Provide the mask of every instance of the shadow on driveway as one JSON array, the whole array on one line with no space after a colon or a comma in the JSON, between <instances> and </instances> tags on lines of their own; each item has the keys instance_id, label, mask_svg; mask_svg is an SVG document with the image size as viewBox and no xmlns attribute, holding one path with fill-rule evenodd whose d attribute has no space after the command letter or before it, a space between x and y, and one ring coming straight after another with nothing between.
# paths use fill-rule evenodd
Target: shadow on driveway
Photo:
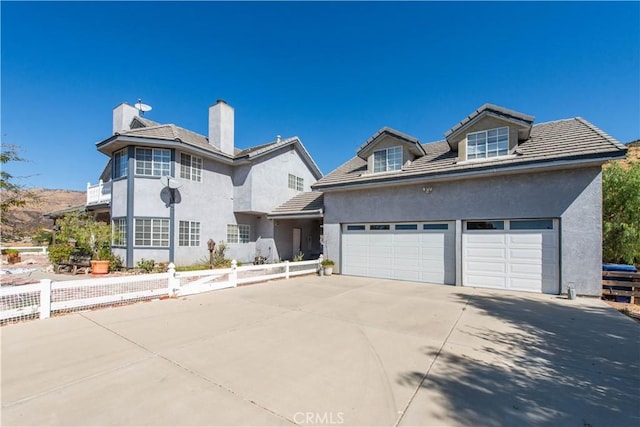
<instances>
[{"instance_id":1,"label":"shadow on driveway","mask_svg":"<svg viewBox=\"0 0 640 427\"><path fill-rule=\"evenodd\" d=\"M400 384L420 387L400 424L408 425L451 421L463 425L536 425L625 426L640 425L640 328L638 324L609 308L588 300L568 301L561 298L546 300L525 296L501 295L480 292L472 295L459 293L455 296L468 302L465 313L439 354L425 354L438 357L428 372L406 372L396 380ZM494 318L496 322L473 322L479 316Z\"/></svg>"}]
</instances>

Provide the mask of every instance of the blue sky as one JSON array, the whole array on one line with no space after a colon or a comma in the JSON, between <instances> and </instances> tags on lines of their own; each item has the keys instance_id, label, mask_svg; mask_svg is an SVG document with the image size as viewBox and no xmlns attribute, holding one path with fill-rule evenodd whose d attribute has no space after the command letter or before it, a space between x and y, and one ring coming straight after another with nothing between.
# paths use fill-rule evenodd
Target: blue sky
<instances>
[{"instance_id":1,"label":"blue sky","mask_svg":"<svg viewBox=\"0 0 640 427\"><path fill-rule=\"evenodd\" d=\"M10 164L6 171L21 177L25 186L85 190L87 182L95 183L108 158L95 150L95 143L110 136L112 107L124 101L134 104L139 98L154 107L147 118L163 123L172 123L206 135L208 106L223 98L235 108L236 146L244 148L274 140L276 135L299 136L325 175L353 156L357 147L384 125L395 128L427 142L443 139L444 132L486 101L535 116L538 123L581 115L623 143L640 138L640 2L511 3L455 2L361 2L339 3L313 2L189 2L1 2L1 131L3 144L17 144L29 162Z\"/></svg>"}]
</instances>

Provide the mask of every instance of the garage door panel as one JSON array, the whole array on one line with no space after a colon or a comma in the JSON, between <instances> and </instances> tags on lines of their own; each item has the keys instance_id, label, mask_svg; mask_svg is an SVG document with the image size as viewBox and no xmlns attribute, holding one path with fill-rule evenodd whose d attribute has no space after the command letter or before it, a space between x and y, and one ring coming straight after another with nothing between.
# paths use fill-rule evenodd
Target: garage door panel
<instances>
[{"instance_id":1,"label":"garage door panel","mask_svg":"<svg viewBox=\"0 0 640 427\"><path fill-rule=\"evenodd\" d=\"M483 273L493 274L494 273L506 273L506 267L505 263L499 262L470 262L466 265L468 265L468 270L473 272L482 274Z\"/></svg>"},{"instance_id":2,"label":"garage door panel","mask_svg":"<svg viewBox=\"0 0 640 427\"><path fill-rule=\"evenodd\" d=\"M421 276L419 271L414 269L394 269L393 273L393 277L400 280L420 281Z\"/></svg>"},{"instance_id":3,"label":"garage door panel","mask_svg":"<svg viewBox=\"0 0 640 427\"><path fill-rule=\"evenodd\" d=\"M557 292L558 286L558 245L557 224L552 231L548 229L510 230L510 220L504 220L505 230L500 231L492 230L483 231L479 230L465 231L463 235L463 281L465 285L491 287L500 287L508 289L537 292Z\"/></svg>"},{"instance_id":4,"label":"garage door panel","mask_svg":"<svg viewBox=\"0 0 640 427\"><path fill-rule=\"evenodd\" d=\"M381 278L391 278L393 277L391 268L377 267L373 267L369 266L366 275L369 276Z\"/></svg>"},{"instance_id":5,"label":"garage door panel","mask_svg":"<svg viewBox=\"0 0 640 427\"><path fill-rule=\"evenodd\" d=\"M469 259L478 260L504 259L506 259L506 248L493 248L489 247L487 248L475 247L473 248L468 248L466 254Z\"/></svg>"},{"instance_id":6,"label":"garage door panel","mask_svg":"<svg viewBox=\"0 0 640 427\"><path fill-rule=\"evenodd\" d=\"M500 278L495 276L477 275L466 275L467 279L476 286L480 286L494 288L505 288L506 284L506 278Z\"/></svg>"},{"instance_id":7,"label":"garage door panel","mask_svg":"<svg viewBox=\"0 0 640 427\"><path fill-rule=\"evenodd\" d=\"M512 261L532 263L541 263L542 257L542 248L511 248L509 251L509 256Z\"/></svg>"},{"instance_id":8,"label":"garage door panel","mask_svg":"<svg viewBox=\"0 0 640 427\"><path fill-rule=\"evenodd\" d=\"M370 230L367 224L366 229L350 233L347 227L343 225L342 248L342 273L347 274L386 278L396 278L402 280L423 281L435 283L455 284L455 228L451 224L446 230L424 230L421 224L417 225L416 230L395 230L394 224L389 224L389 230L380 231Z\"/></svg>"},{"instance_id":9,"label":"garage door panel","mask_svg":"<svg viewBox=\"0 0 640 427\"><path fill-rule=\"evenodd\" d=\"M509 272L512 276L521 275L532 275L538 277L540 277L542 273L542 267L540 264L532 263L511 263L509 266Z\"/></svg>"},{"instance_id":10,"label":"garage door panel","mask_svg":"<svg viewBox=\"0 0 640 427\"><path fill-rule=\"evenodd\" d=\"M510 278L510 289L514 290L525 291L529 291L532 289L541 289L541 279L522 278L515 276Z\"/></svg>"},{"instance_id":11,"label":"garage door panel","mask_svg":"<svg viewBox=\"0 0 640 427\"><path fill-rule=\"evenodd\" d=\"M502 234L498 234L494 232L488 232L484 233L470 233L466 234L467 243L470 247L477 246L491 246L489 245L501 246L505 244L506 236Z\"/></svg>"}]
</instances>

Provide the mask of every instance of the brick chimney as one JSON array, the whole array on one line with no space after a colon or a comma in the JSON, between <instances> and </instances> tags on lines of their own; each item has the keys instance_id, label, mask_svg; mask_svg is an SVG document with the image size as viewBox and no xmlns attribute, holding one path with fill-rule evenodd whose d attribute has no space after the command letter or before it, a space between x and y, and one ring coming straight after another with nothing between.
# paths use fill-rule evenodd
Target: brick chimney
<instances>
[{"instance_id":1,"label":"brick chimney","mask_svg":"<svg viewBox=\"0 0 640 427\"><path fill-rule=\"evenodd\" d=\"M117 106L113 110L113 133L125 131L130 129L130 124L134 117L139 116L139 110L125 102Z\"/></svg>"},{"instance_id":2,"label":"brick chimney","mask_svg":"<svg viewBox=\"0 0 640 427\"><path fill-rule=\"evenodd\" d=\"M234 155L234 109L223 100L217 100L216 104L209 107L209 124L208 128L209 136L209 143L228 155Z\"/></svg>"}]
</instances>

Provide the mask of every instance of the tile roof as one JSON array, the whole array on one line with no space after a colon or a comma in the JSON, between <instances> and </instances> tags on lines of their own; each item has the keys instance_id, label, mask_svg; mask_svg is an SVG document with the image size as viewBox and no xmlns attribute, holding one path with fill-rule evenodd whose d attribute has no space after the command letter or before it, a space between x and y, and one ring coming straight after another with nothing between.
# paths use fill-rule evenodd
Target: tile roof
<instances>
[{"instance_id":1,"label":"tile roof","mask_svg":"<svg viewBox=\"0 0 640 427\"><path fill-rule=\"evenodd\" d=\"M142 127L149 127L162 125L160 123L150 120L141 116L135 116L132 120L131 124L131 128L138 128L141 126L134 126L134 124L137 120Z\"/></svg>"},{"instance_id":2,"label":"tile roof","mask_svg":"<svg viewBox=\"0 0 640 427\"><path fill-rule=\"evenodd\" d=\"M120 135L164 140L171 141L177 141L203 149L218 154L229 156L210 144L207 137L172 124L160 125L138 128L120 132Z\"/></svg>"},{"instance_id":3,"label":"tile roof","mask_svg":"<svg viewBox=\"0 0 640 427\"><path fill-rule=\"evenodd\" d=\"M574 160L593 157L621 157L626 150L625 146L587 121L579 117L534 125L528 140L520 142L516 150L516 155L487 161L467 162L459 162L457 157L458 153L453 151L445 140L423 144L426 155L415 159L410 165L404 167L401 171L378 174L367 174L367 161L358 157L353 158L315 183L312 187L318 190L346 185L393 181L417 177L436 177L458 172L479 171L524 164L558 160Z\"/></svg>"},{"instance_id":4,"label":"tile roof","mask_svg":"<svg viewBox=\"0 0 640 427\"><path fill-rule=\"evenodd\" d=\"M522 122L531 125L535 119L534 117L492 104L486 103L477 109L445 133L445 137L447 138L462 128L485 111L507 118Z\"/></svg>"},{"instance_id":5,"label":"tile roof","mask_svg":"<svg viewBox=\"0 0 640 427\"><path fill-rule=\"evenodd\" d=\"M272 211L268 216L310 216L314 214L321 216L322 214L324 200L323 193L318 191L311 191L298 194Z\"/></svg>"},{"instance_id":6,"label":"tile roof","mask_svg":"<svg viewBox=\"0 0 640 427\"><path fill-rule=\"evenodd\" d=\"M406 141L409 143L414 144L418 147L420 147L420 144L418 139L389 127L383 127L371 137L362 145L357 149L357 154L359 155L366 150L366 148L372 144L382 136L386 134ZM417 149L421 151L420 148Z\"/></svg>"},{"instance_id":7,"label":"tile roof","mask_svg":"<svg viewBox=\"0 0 640 427\"><path fill-rule=\"evenodd\" d=\"M234 155L230 156L209 143L208 138L202 135L172 124L165 124L153 126L137 128L116 133L120 135L164 140L171 141L177 141L203 149L213 153L229 157L235 159L245 158L252 159L269 152L291 144L299 144L311 164L312 167L316 169L319 176L323 175L298 137L296 136L285 138L242 150L234 149Z\"/></svg>"},{"instance_id":8,"label":"tile roof","mask_svg":"<svg viewBox=\"0 0 640 427\"><path fill-rule=\"evenodd\" d=\"M250 157L254 157L279 147L284 146L299 139L296 136L288 138L282 138L282 139L257 146L244 149L240 151L235 154L236 157L242 157L246 156Z\"/></svg>"}]
</instances>

